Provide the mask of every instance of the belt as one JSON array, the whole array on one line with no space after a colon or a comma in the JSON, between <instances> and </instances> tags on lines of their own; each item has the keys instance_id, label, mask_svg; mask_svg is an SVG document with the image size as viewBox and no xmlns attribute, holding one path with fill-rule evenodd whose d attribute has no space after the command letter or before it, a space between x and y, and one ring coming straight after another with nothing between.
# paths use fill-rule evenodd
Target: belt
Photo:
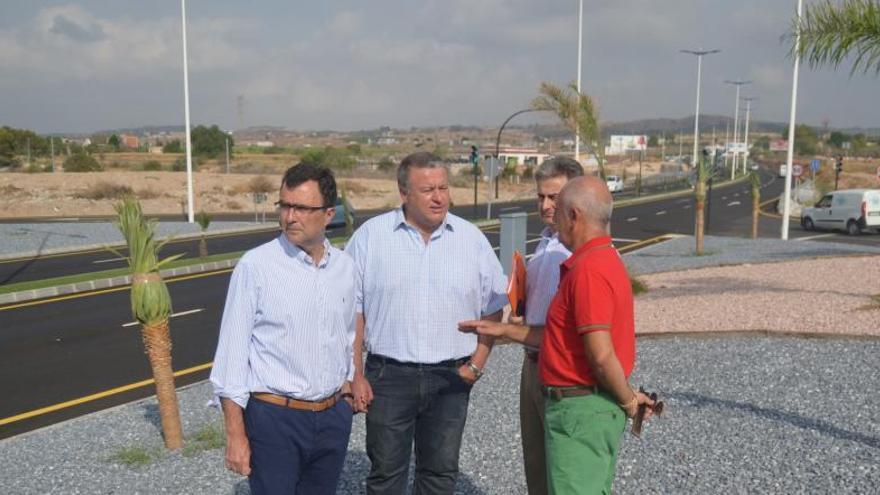
<instances>
[{"instance_id":1,"label":"belt","mask_svg":"<svg viewBox=\"0 0 880 495\"><path fill-rule=\"evenodd\" d=\"M542 387L542 394L546 397L557 401L565 398L585 396L598 393L599 390L597 386L593 385L591 386L568 386L562 387L546 386Z\"/></svg>"},{"instance_id":2,"label":"belt","mask_svg":"<svg viewBox=\"0 0 880 495\"><path fill-rule=\"evenodd\" d=\"M305 410L315 412L320 412L328 409L334 406L338 402L341 393L337 391L332 395L325 399L317 401L308 401L296 399L285 396L268 393L251 393L251 397L261 401L298 410Z\"/></svg>"},{"instance_id":3,"label":"belt","mask_svg":"<svg viewBox=\"0 0 880 495\"><path fill-rule=\"evenodd\" d=\"M451 368L458 368L467 362L471 358L468 356L447 360L435 363L418 363L401 361L388 357L376 354L369 354L367 358L367 362L372 362L382 364L390 364L403 367L426 368L446 367Z\"/></svg>"},{"instance_id":4,"label":"belt","mask_svg":"<svg viewBox=\"0 0 880 495\"><path fill-rule=\"evenodd\" d=\"M533 362L537 362L539 357L539 353L538 351L526 348L525 350L525 354L527 358Z\"/></svg>"}]
</instances>

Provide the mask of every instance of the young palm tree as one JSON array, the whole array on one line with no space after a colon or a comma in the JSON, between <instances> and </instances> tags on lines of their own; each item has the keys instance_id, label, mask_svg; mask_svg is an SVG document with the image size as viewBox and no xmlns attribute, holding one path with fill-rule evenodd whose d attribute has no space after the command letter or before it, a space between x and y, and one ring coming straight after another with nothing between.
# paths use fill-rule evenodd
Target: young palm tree
<instances>
[{"instance_id":1,"label":"young palm tree","mask_svg":"<svg viewBox=\"0 0 880 495\"><path fill-rule=\"evenodd\" d=\"M532 101L531 107L536 110L544 110L556 113L563 125L570 131L574 133L579 132L580 138L588 150L596 156L600 178L605 178L604 163L604 149L598 117L598 112L592 98L585 94L578 92L576 83L571 83L566 87L560 87L548 82L542 82L539 91L540 95Z\"/></svg>"},{"instance_id":2,"label":"young palm tree","mask_svg":"<svg viewBox=\"0 0 880 495\"><path fill-rule=\"evenodd\" d=\"M117 216L116 223L125 238L129 251L127 259L131 272L131 305L134 318L142 324L141 334L154 377L165 445L169 449L182 448L182 435L177 398L171 361L171 344L168 320L171 309L171 302L168 290L159 273L160 267L182 255L175 255L159 261L158 252L164 243L157 242L154 237L155 222L145 220L138 201L129 195L116 208Z\"/></svg>"},{"instance_id":3,"label":"young palm tree","mask_svg":"<svg viewBox=\"0 0 880 495\"><path fill-rule=\"evenodd\" d=\"M199 211L195 216L196 223L200 226L201 232L201 236L199 244L199 256L203 258L208 257L208 251L206 237L206 233L211 221L211 216L203 211Z\"/></svg>"},{"instance_id":4,"label":"young palm tree","mask_svg":"<svg viewBox=\"0 0 880 495\"><path fill-rule=\"evenodd\" d=\"M697 168L697 173L696 182L694 190L695 202L695 242L696 240L695 254L699 256L703 254L704 240L705 216L705 207L707 192L707 183L711 173L709 161L707 159L703 159Z\"/></svg>"},{"instance_id":5,"label":"young palm tree","mask_svg":"<svg viewBox=\"0 0 880 495\"><path fill-rule=\"evenodd\" d=\"M750 173L750 178L752 202L752 226L751 237L754 239L758 237L759 212L760 210L760 190L761 184L760 177L757 170L752 170Z\"/></svg>"},{"instance_id":6,"label":"young palm tree","mask_svg":"<svg viewBox=\"0 0 880 495\"><path fill-rule=\"evenodd\" d=\"M796 19L793 24L792 32L786 36L792 43L792 52L796 51L813 67L829 64L835 68L850 57L854 57L851 74L860 70L866 73L872 70L880 75L880 0L845 0L841 3L827 0L806 7L799 26ZM794 47L797 31L800 30L800 45Z\"/></svg>"}]
</instances>

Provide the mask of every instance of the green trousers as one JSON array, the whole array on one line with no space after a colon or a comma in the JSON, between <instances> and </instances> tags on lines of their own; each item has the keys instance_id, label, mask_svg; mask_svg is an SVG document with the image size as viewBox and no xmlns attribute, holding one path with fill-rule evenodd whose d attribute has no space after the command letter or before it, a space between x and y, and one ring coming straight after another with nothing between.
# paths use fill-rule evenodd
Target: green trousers
<instances>
[{"instance_id":1,"label":"green trousers","mask_svg":"<svg viewBox=\"0 0 880 495\"><path fill-rule=\"evenodd\" d=\"M560 400L546 399L545 428L548 486L550 495L595 494L610 494L615 474L615 466L620 442L626 423L625 413L614 400L602 393L585 396L565 398Z\"/></svg>"}]
</instances>

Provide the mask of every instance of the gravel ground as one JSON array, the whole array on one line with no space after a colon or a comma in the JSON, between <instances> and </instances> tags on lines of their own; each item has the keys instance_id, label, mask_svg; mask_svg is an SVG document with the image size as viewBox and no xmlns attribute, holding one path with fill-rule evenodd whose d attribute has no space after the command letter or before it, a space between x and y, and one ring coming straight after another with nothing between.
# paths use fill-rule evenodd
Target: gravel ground
<instances>
[{"instance_id":1,"label":"gravel ground","mask_svg":"<svg viewBox=\"0 0 880 495\"><path fill-rule=\"evenodd\" d=\"M712 266L735 265L746 263L771 263L796 259L859 254L880 254L880 236L875 236L878 242L876 247L836 243L811 241L784 241L777 239L749 239L730 237L706 236L704 240L704 255L694 256L695 241L692 236L683 236L623 255L629 271L635 275L682 270Z\"/></svg>"},{"instance_id":2,"label":"gravel ground","mask_svg":"<svg viewBox=\"0 0 880 495\"><path fill-rule=\"evenodd\" d=\"M116 226L108 222L79 222L77 223L64 223L0 224L0 257L21 256L64 250L95 247L121 243L125 241ZM200 233L199 225L182 222L164 221L157 224L156 232L160 237L190 235ZM269 226L269 224L259 224L244 222L233 222L215 221L210 224L208 232L216 232L234 230L243 230Z\"/></svg>"},{"instance_id":3,"label":"gravel ground","mask_svg":"<svg viewBox=\"0 0 880 495\"><path fill-rule=\"evenodd\" d=\"M880 402L872 384L878 370L879 340L817 339L771 336L718 335L639 337L639 364L633 381L659 393L667 402L668 414L649 423L641 441L625 434L615 484L616 493L875 493L880 479ZM248 493L247 483L223 469L222 448L203 450L190 455L160 453L146 466L132 467L111 459L124 448L139 447L161 451L156 405L150 398L0 442L0 479L7 493L26 494L62 493L67 494ZM459 494L525 494L518 423L517 396L521 351L515 346L501 346L493 354L487 374L474 391L463 445ZM205 382L183 389L180 394L184 430L189 436L206 425L220 426L220 412L205 405L211 393ZM361 494L369 464L364 451L364 423L361 415L355 422L339 494Z\"/></svg>"},{"instance_id":4,"label":"gravel ground","mask_svg":"<svg viewBox=\"0 0 880 495\"><path fill-rule=\"evenodd\" d=\"M880 296L880 255L872 255L800 260L769 264L745 264L737 266L714 267L639 276L639 280L648 286L648 291L636 299L636 329L641 333L761 330L801 333L825 333L858 334L880 336L880 300L872 299Z\"/></svg>"}]
</instances>

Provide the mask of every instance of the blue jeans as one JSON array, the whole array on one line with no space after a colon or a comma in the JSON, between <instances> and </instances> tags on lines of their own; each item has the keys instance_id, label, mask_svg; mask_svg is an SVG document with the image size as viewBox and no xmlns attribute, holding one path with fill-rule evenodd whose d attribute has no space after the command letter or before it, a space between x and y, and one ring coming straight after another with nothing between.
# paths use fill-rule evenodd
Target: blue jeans
<instances>
[{"instance_id":1,"label":"blue jeans","mask_svg":"<svg viewBox=\"0 0 880 495\"><path fill-rule=\"evenodd\" d=\"M367 494L403 494L406 490L411 451L415 449L415 477L413 494L418 495L453 494L456 482L462 434L465 424L471 387L459 377L456 364L464 363L465 359L436 365L402 364L370 356L365 367L365 375L372 387L374 397L366 417L366 450L372 466L367 481Z\"/></svg>"},{"instance_id":2,"label":"blue jeans","mask_svg":"<svg viewBox=\"0 0 880 495\"><path fill-rule=\"evenodd\" d=\"M251 474L248 481L253 495L273 494L334 495L343 466L351 429L353 411L346 401L341 400L331 408L318 412L292 409L251 398L245 410L245 425L251 451Z\"/></svg>"}]
</instances>

